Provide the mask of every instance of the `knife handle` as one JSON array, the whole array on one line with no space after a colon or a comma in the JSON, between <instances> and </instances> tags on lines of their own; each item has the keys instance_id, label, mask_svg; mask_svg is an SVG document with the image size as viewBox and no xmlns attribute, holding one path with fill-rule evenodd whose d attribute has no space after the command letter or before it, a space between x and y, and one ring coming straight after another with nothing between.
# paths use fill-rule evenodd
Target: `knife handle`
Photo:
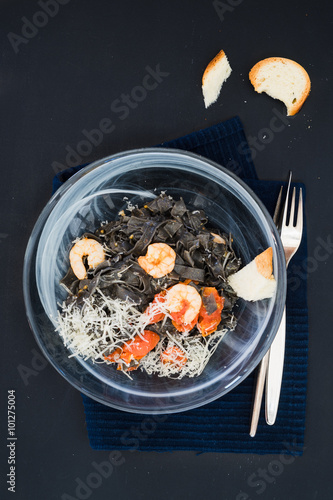
<instances>
[{"instance_id":1,"label":"knife handle","mask_svg":"<svg viewBox=\"0 0 333 500\"><path fill-rule=\"evenodd\" d=\"M250 436L253 437L255 436L257 429L260 412L261 406L262 398L266 376L268 363L269 359L269 350L260 363L258 370L256 384L255 394L253 404L251 423L250 430Z\"/></svg>"},{"instance_id":2,"label":"knife handle","mask_svg":"<svg viewBox=\"0 0 333 500\"><path fill-rule=\"evenodd\" d=\"M276 419L279 403L283 371L285 347L286 327L286 309L284 308L282 319L280 325L270 349L270 355L266 378L265 411L267 424L272 425L274 424Z\"/></svg>"}]
</instances>

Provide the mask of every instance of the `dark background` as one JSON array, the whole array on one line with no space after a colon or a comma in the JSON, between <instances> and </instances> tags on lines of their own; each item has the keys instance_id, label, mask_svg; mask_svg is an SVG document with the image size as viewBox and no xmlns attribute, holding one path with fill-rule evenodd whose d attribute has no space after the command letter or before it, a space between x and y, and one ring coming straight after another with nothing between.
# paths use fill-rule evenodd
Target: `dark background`
<instances>
[{"instance_id":1,"label":"dark background","mask_svg":"<svg viewBox=\"0 0 333 500\"><path fill-rule=\"evenodd\" d=\"M157 144L239 115L250 142L258 140L254 160L260 179L286 180L290 168L296 181L304 182L307 188L306 210L309 238L308 297L310 321L307 415L304 456L297 458L260 493L248 483L250 477L280 458L272 455L169 453L122 452L125 461L88 497L94 499L228 499L252 498L285 500L332 499L333 494L331 449L333 444L332 419L332 283L333 250L325 261L315 260L318 239L332 240L333 183L331 147L332 141L332 2L296 1L226 0L219 16L212 1L175 0L161 1L63 0L56 15L49 17L47 23L14 48L8 37L9 32L21 36L25 16L30 22L41 7L35 0L2 0L0 4L1 48L0 78L1 208L0 240L2 277L1 298L1 489L0 498L11 498L5 483L7 470L6 428L7 416L7 390L16 389L17 467L16 499L63 499L65 493L75 498L76 477L84 481L94 469L92 463L108 459L108 453L93 451L89 446L81 397L48 363L24 381L17 368L22 365L33 369L35 342L25 316L21 281L24 251L35 221L49 198L54 174L66 166L67 146L75 150L84 137L83 130L96 129L103 118L112 118L116 130L104 136L101 143L75 163L90 162L118 151ZM294 59L305 67L311 77L312 91L302 110L293 118L288 118L282 130L266 137L274 112L286 114L283 103L255 93L248 79L248 72L257 61L270 55ZM205 110L201 92L201 79L204 68L222 47L227 53L233 72L223 87L218 103ZM109 109L113 101L142 83L146 66L155 67L169 74L124 120Z\"/></svg>"}]
</instances>

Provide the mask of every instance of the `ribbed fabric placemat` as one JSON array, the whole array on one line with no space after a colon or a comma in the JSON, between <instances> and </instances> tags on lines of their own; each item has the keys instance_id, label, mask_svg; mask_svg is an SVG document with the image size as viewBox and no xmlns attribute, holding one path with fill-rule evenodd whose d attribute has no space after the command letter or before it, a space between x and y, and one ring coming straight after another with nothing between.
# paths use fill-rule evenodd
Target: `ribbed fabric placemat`
<instances>
[{"instance_id":1,"label":"ribbed fabric placemat","mask_svg":"<svg viewBox=\"0 0 333 500\"><path fill-rule=\"evenodd\" d=\"M278 417L274 426L266 425L262 408L257 434L254 439L249 437L249 427L255 378L253 373L232 391L221 398L202 407L182 413L157 416L132 414L109 408L83 395L88 433L91 447L100 450L122 449L148 451L192 450L198 452L232 452L265 454L269 453L301 455L304 447L305 415L307 377L308 317L306 298L306 277L297 271L306 262L307 252L306 231L304 231L302 242L289 267L288 276L287 317L287 331L285 363ZM188 150L209 158L237 173L261 199L272 215L282 182L258 181L249 153L243 128L239 118L234 118L228 121L161 145L162 146ZM53 187L55 191L61 184L83 166L78 166L59 173L54 179Z\"/></svg>"}]
</instances>

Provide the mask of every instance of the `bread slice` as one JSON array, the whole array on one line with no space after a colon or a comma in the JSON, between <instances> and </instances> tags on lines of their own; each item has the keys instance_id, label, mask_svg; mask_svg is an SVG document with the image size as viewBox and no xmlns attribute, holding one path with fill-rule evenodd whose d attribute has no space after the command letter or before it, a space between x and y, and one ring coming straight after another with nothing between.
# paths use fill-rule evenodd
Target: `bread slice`
<instances>
[{"instance_id":1,"label":"bread slice","mask_svg":"<svg viewBox=\"0 0 333 500\"><path fill-rule=\"evenodd\" d=\"M232 70L229 63L226 55L222 49L208 65L205 70L202 79L202 90L204 99L205 107L207 108L216 101L220 93L223 84L230 75Z\"/></svg>"},{"instance_id":2,"label":"bread slice","mask_svg":"<svg viewBox=\"0 0 333 500\"><path fill-rule=\"evenodd\" d=\"M273 266L272 262L273 256L273 251L272 247L269 247L263 252L254 258L258 272L263 276L268 279L270 279L273 272Z\"/></svg>"},{"instance_id":3,"label":"bread slice","mask_svg":"<svg viewBox=\"0 0 333 500\"><path fill-rule=\"evenodd\" d=\"M272 273L273 269L272 265L273 251L271 247L269 247L248 264L237 272L231 275L228 280L229 283L238 296L248 301L256 301L271 297L274 295L276 288L276 281Z\"/></svg>"},{"instance_id":4,"label":"bread slice","mask_svg":"<svg viewBox=\"0 0 333 500\"><path fill-rule=\"evenodd\" d=\"M287 108L287 116L294 116L301 108L309 94L311 86L309 75L303 67L294 61L285 58L277 57L271 57L258 62L250 71L249 76L250 80L253 85L256 92L260 93L264 92L276 99L283 101Z\"/></svg>"}]
</instances>

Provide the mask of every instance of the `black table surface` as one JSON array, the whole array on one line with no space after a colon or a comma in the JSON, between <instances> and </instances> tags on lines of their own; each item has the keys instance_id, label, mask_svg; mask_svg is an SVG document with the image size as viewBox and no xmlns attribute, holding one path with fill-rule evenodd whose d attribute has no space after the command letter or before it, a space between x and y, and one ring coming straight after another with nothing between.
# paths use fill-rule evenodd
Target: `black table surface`
<instances>
[{"instance_id":1,"label":"black table surface","mask_svg":"<svg viewBox=\"0 0 333 500\"><path fill-rule=\"evenodd\" d=\"M1 215L0 238L2 278L1 305L1 477L1 498L33 499L168 499L332 499L333 493L331 449L333 445L332 424L332 302L331 285L333 261L332 251L333 175L331 152L332 146L332 10L330 2L246 0L200 1L181 0L157 1L2 0L0 4L1 44L0 84L1 121ZM252 149L257 172L261 179L286 180L291 168L296 181L304 182L307 188L308 261L302 271L308 273L308 295L310 327L305 453L281 468L275 466L280 456L181 452L165 453L122 452L121 464L94 489L76 489L95 470L93 464L108 460L109 452L93 451L89 445L81 396L48 364L37 365L36 356L37 347L26 318L22 290L22 271L25 248L36 219L49 198L54 174L70 165L93 161L119 151L157 144L236 116L241 118ZM311 77L312 90L300 113L288 119L283 103L255 93L248 79L248 71L259 60L271 56L282 56L295 60L304 66ZM222 47L227 54L233 70L216 103L206 110L202 100L201 79L205 66ZM7 399L9 390L16 390L16 493L8 492ZM144 95L140 89L146 74L153 70L159 72L158 85L151 85ZM91 130L98 128L104 132L93 141L82 143ZM284 117L277 131L271 123L276 113ZM318 246L326 241L326 258L318 257ZM23 377L19 366L28 368L28 377Z\"/></svg>"}]
</instances>

